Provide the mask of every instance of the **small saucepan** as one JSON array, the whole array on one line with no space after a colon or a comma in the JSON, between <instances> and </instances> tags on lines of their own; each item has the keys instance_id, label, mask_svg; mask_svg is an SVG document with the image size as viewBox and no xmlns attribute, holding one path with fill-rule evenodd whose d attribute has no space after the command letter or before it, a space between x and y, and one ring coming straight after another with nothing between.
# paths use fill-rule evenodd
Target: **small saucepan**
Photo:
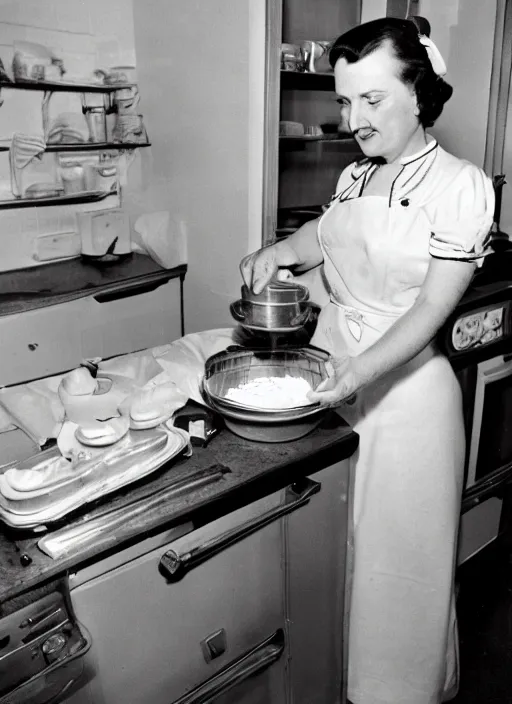
<instances>
[{"instance_id":1,"label":"small saucepan","mask_svg":"<svg viewBox=\"0 0 512 704\"><path fill-rule=\"evenodd\" d=\"M245 285L241 289L242 297L231 304L230 309L232 317L244 327L249 329L276 332L292 332L301 329L310 319L313 312L313 305L308 301L309 291L305 286L291 282L284 282L272 281L260 294L255 294Z\"/></svg>"}]
</instances>

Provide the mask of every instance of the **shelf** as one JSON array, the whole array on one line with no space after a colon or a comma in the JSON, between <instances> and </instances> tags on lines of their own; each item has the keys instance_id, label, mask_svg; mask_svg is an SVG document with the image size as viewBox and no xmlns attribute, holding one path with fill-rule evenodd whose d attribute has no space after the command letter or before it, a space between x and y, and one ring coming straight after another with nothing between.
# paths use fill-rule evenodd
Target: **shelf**
<instances>
[{"instance_id":1,"label":"shelf","mask_svg":"<svg viewBox=\"0 0 512 704\"><path fill-rule=\"evenodd\" d=\"M20 81L14 82L0 81L0 89L5 88L20 90L27 90L49 92L67 92L90 93L110 93L115 91L132 87L134 84L129 83L105 85L93 84L64 83L36 81Z\"/></svg>"},{"instance_id":2,"label":"shelf","mask_svg":"<svg viewBox=\"0 0 512 704\"><path fill-rule=\"evenodd\" d=\"M65 152L88 151L121 150L128 150L152 146L150 142L136 143L117 143L111 142L109 143L94 143L72 144L49 144L46 148L45 152Z\"/></svg>"},{"instance_id":3,"label":"shelf","mask_svg":"<svg viewBox=\"0 0 512 704\"><path fill-rule=\"evenodd\" d=\"M334 91L335 87L334 77L334 73L320 73L300 72L281 70L280 74L281 78L281 88L286 89L311 90L330 91Z\"/></svg>"},{"instance_id":4,"label":"shelf","mask_svg":"<svg viewBox=\"0 0 512 704\"><path fill-rule=\"evenodd\" d=\"M173 278L184 278L187 268L186 264L167 269L163 268L146 255L133 252L129 257L107 266L88 262L78 258L57 262L51 262L35 267L4 272L0 272L0 316L15 314L91 295L105 300L109 297L121 297L124 291L134 293L138 291L148 290Z\"/></svg>"},{"instance_id":5,"label":"shelf","mask_svg":"<svg viewBox=\"0 0 512 704\"><path fill-rule=\"evenodd\" d=\"M65 144L48 144L45 150L47 152L74 152L89 151L122 150L128 150L152 146L150 142L138 143L116 143L110 142L108 143L87 143ZM0 148L0 152L8 152L10 148L7 146L2 145Z\"/></svg>"},{"instance_id":6,"label":"shelf","mask_svg":"<svg viewBox=\"0 0 512 704\"><path fill-rule=\"evenodd\" d=\"M310 136L306 135L296 136L289 136L283 135L279 137L280 142L286 143L291 142L307 143L308 142L319 142L350 143L355 140L350 136L342 137L338 135L329 135L325 134L320 136Z\"/></svg>"},{"instance_id":7,"label":"shelf","mask_svg":"<svg viewBox=\"0 0 512 704\"><path fill-rule=\"evenodd\" d=\"M66 205L73 205L83 203L88 203L99 202L112 195L117 195L117 192L105 192L94 192L82 194L72 194L49 198L20 198L4 201L0 201L0 210L5 209L14 209L32 207L44 207Z\"/></svg>"},{"instance_id":8,"label":"shelf","mask_svg":"<svg viewBox=\"0 0 512 704\"><path fill-rule=\"evenodd\" d=\"M298 137L279 136L279 150L282 155L294 152L304 152L312 150L327 150L331 152L350 153L355 152L359 153L359 148L355 139L349 136L343 137L337 136L324 135L321 137L310 137L306 136L302 137Z\"/></svg>"}]
</instances>

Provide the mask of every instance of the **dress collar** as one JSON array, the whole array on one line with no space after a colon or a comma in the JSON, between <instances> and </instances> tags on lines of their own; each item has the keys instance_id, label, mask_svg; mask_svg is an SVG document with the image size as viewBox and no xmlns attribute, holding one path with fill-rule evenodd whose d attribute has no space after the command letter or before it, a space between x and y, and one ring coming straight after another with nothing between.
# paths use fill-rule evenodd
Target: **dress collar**
<instances>
[{"instance_id":1,"label":"dress collar","mask_svg":"<svg viewBox=\"0 0 512 704\"><path fill-rule=\"evenodd\" d=\"M438 155L442 149L438 150L438 141L428 134L429 141L422 150L401 160L402 168L392 185L389 196L389 205L394 201L400 201L410 196L425 179L435 162ZM331 202L340 202L359 197L363 194L364 188L367 181L378 166L375 162L367 157L361 161L355 163L351 171L352 182L342 190L332 197Z\"/></svg>"},{"instance_id":2,"label":"dress collar","mask_svg":"<svg viewBox=\"0 0 512 704\"><path fill-rule=\"evenodd\" d=\"M435 150L438 146L437 140L429 135L428 136L429 140L425 147L421 150L412 155L405 157L400 160L400 164L404 166L414 162L423 158Z\"/></svg>"}]
</instances>

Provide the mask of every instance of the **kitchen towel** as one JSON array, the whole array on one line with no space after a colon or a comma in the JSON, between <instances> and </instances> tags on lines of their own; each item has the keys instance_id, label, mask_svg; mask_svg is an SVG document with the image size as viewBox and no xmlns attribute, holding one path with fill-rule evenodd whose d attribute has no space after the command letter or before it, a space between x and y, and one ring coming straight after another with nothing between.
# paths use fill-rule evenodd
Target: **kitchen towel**
<instances>
[{"instance_id":1,"label":"kitchen towel","mask_svg":"<svg viewBox=\"0 0 512 704\"><path fill-rule=\"evenodd\" d=\"M168 344L98 362L98 377L110 379L118 406L129 405L131 397L137 409L146 411L152 396L161 406L162 394L153 391L158 385L176 386L176 392L171 400L167 395L164 405L173 412L185 404L188 397L204 405L200 390L206 359L237 342L237 328L222 328L190 334ZM0 389L0 429L10 422L25 432L41 447L49 440L57 438L66 417L66 409L59 395L59 385L66 375L62 374L26 384Z\"/></svg>"},{"instance_id":2,"label":"kitchen towel","mask_svg":"<svg viewBox=\"0 0 512 704\"><path fill-rule=\"evenodd\" d=\"M164 268L170 268L187 262L187 242L185 229L181 223L172 221L171 215L167 210L142 214L136 221L134 225L135 232L133 249L142 251L150 255L154 261Z\"/></svg>"}]
</instances>

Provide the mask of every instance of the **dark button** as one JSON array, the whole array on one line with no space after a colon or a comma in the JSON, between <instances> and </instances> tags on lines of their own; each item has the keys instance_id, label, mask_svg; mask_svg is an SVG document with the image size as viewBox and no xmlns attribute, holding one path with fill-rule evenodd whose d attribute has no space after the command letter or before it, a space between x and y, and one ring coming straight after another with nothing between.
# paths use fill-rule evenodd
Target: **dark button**
<instances>
[{"instance_id":1,"label":"dark button","mask_svg":"<svg viewBox=\"0 0 512 704\"><path fill-rule=\"evenodd\" d=\"M20 556L20 560L21 566L26 567L30 565L32 562L32 558L27 554L25 553Z\"/></svg>"},{"instance_id":2,"label":"dark button","mask_svg":"<svg viewBox=\"0 0 512 704\"><path fill-rule=\"evenodd\" d=\"M408 207L410 203L409 199L406 198L402 200L401 199L400 204L404 207Z\"/></svg>"}]
</instances>

